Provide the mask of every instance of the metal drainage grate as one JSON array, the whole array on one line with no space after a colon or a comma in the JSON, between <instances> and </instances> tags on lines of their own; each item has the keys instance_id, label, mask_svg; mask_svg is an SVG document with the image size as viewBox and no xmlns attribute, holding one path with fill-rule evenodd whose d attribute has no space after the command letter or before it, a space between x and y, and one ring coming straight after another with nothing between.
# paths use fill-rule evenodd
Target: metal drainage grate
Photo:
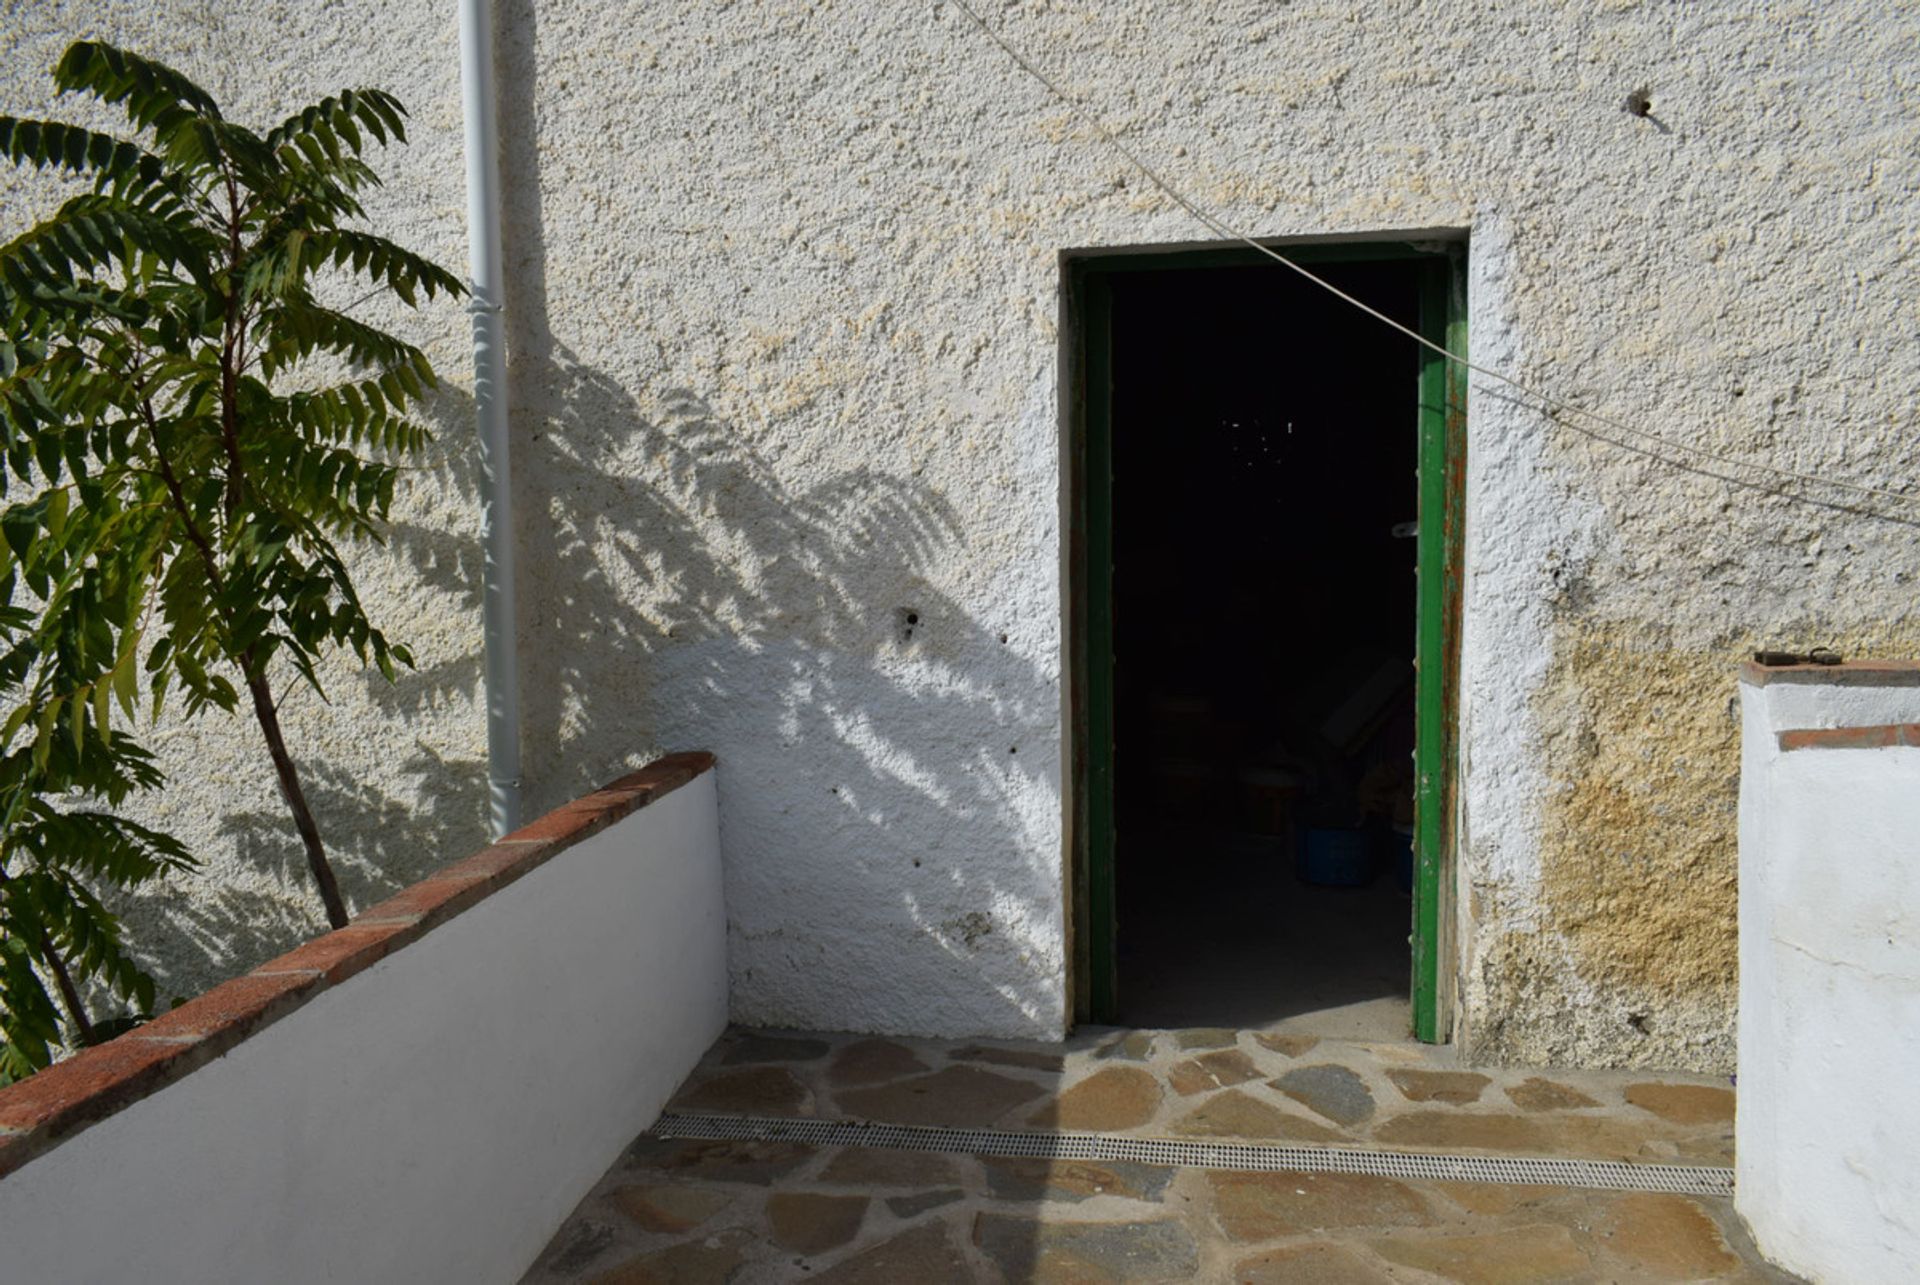
<instances>
[{"instance_id":1,"label":"metal drainage grate","mask_svg":"<svg viewBox=\"0 0 1920 1285\"><path fill-rule=\"evenodd\" d=\"M1734 1173L1728 1168L1539 1157L1493 1157L1247 1143L1222 1143L1053 1132L1024 1132L889 1125L863 1122L666 1114L650 1132L663 1139L786 1141L815 1145L1071 1160L1127 1161L1164 1166L1243 1171L1334 1172L1393 1178L1658 1192L1723 1197L1733 1193Z\"/></svg>"}]
</instances>

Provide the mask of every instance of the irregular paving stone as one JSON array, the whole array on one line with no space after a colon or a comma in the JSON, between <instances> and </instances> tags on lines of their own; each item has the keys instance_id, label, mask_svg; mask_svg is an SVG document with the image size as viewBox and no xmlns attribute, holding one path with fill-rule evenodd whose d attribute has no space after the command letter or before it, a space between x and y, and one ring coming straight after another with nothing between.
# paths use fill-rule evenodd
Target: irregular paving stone
<instances>
[{"instance_id":1,"label":"irregular paving stone","mask_svg":"<svg viewBox=\"0 0 1920 1285\"><path fill-rule=\"evenodd\" d=\"M584 1219L564 1227L544 1253L540 1267L550 1275L571 1277L583 1271L614 1241L616 1233L612 1226Z\"/></svg>"},{"instance_id":2,"label":"irregular paving stone","mask_svg":"<svg viewBox=\"0 0 1920 1285\"><path fill-rule=\"evenodd\" d=\"M848 1111L864 1119L903 1124L966 1127L991 1125L1017 1106L1042 1096L1045 1090L1031 1083L969 1066L952 1066L932 1074L880 1086L838 1093L837 1100Z\"/></svg>"},{"instance_id":3,"label":"irregular paving stone","mask_svg":"<svg viewBox=\"0 0 1920 1285\"><path fill-rule=\"evenodd\" d=\"M1600 1105L1595 1099L1567 1085L1535 1076L1518 1085L1507 1086L1504 1091L1507 1097L1522 1109L1530 1111L1549 1111L1595 1107Z\"/></svg>"},{"instance_id":4,"label":"irregular paving stone","mask_svg":"<svg viewBox=\"0 0 1920 1285\"><path fill-rule=\"evenodd\" d=\"M892 1041L869 1039L850 1044L841 1050L828 1071L828 1080L835 1086L864 1085L920 1073L930 1069L909 1049Z\"/></svg>"},{"instance_id":5,"label":"irregular paving stone","mask_svg":"<svg viewBox=\"0 0 1920 1285\"><path fill-rule=\"evenodd\" d=\"M1514 1115L1491 1115L1444 1111L1409 1112L1388 1120L1372 1131L1375 1142L1426 1147L1512 1152L1541 1152L1546 1146L1546 1132L1534 1120Z\"/></svg>"},{"instance_id":6,"label":"irregular paving stone","mask_svg":"<svg viewBox=\"0 0 1920 1285\"><path fill-rule=\"evenodd\" d=\"M1334 1064L1322 1064L1293 1070L1271 1082L1271 1086L1327 1118L1344 1125L1354 1125L1372 1116L1375 1108L1374 1100L1364 1081L1352 1069Z\"/></svg>"},{"instance_id":7,"label":"irregular paving stone","mask_svg":"<svg viewBox=\"0 0 1920 1285\"><path fill-rule=\"evenodd\" d=\"M1677 1159L1686 1163L1697 1163L1731 1167L1733 1163L1733 1135L1731 1127L1725 1127L1723 1132L1712 1135L1697 1135L1668 1143L1661 1140L1650 1140L1642 1146L1640 1154L1647 1159Z\"/></svg>"},{"instance_id":8,"label":"irregular paving stone","mask_svg":"<svg viewBox=\"0 0 1920 1285\"><path fill-rule=\"evenodd\" d=\"M1291 1058L1297 1058L1317 1047L1320 1042L1320 1037L1308 1035L1256 1033L1254 1039L1265 1048Z\"/></svg>"},{"instance_id":9,"label":"irregular paving stone","mask_svg":"<svg viewBox=\"0 0 1920 1285\"><path fill-rule=\"evenodd\" d=\"M1457 1182L1447 1182L1438 1186L1448 1199L1471 1213L1486 1215L1507 1215L1523 1208L1530 1208L1566 1194L1566 1189L1535 1185L1515 1184L1488 1184Z\"/></svg>"},{"instance_id":10,"label":"irregular paving stone","mask_svg":"<svg viewBox=\"0 0 1920 1285\"><path fill-rule=\"evenodd\" d=\"M1028 1122L1037 1127L1098 1132L1124 1130L1142 1125L1152 1118L1164 1094L1159 1081L1148 1071L1132 1067L1108 1067L1086 1077L1035 1112Z\"/></svg>"},{"instance_id":11,"label":"irregular paving stone","mask_svg":"<svg viewBox=\"0 0 1920 1285\"><path fill-rule=\"evenodd\" d=\"M672 1140L644 1138L632 1145L622 1163L623 1168L660 1172L714 1181L744 1183L765 1186L795 1170L814 1154L814 1147L792 1142Z\"/></svg>"},{"instance_id":12,"label":"irregular paving stone","mask_svg":"<svg viewBox=\"0 0 1920 1285\"><path fill-rule=\"evenodd\" d=\"M917 1188L950 1185L959 1181L957 1169L950 1158L934 1153L894 1151L860 1148L848 1148L832 1158L816 1180L822 1184L870 1187L896 1187Z\"/></svg>"},{"instance_id":13,"label":"irregular paving stone","mask_svg":"<svg viewBox=\"0 0 1920 1285\"><path fill-rule=\"evenodd\" d=\"M1229 1089L1210 1098L1175 1122L1170 1128L1175 1135L1321 1141L1341 1140L1345 1135L1256 1099L1239 1089Z\"/></svg>"},{"instance_id":14,"label":"irregular paving stone","mask_svg":"<svg viewBox=\"0 0 1920 1285\"><path fill-rule=\"evenodd\" d=\"M1240 1262L1236 1267L1232 1278L1236 1285L1390 1285L1391 1278L1351 1249L1334 1244L1318 1243L1272 1251Z\"/></svg>"},{"instance_id":15,"label":"irregular paving stone","mask_svg":"<svg viewBox=\"0 0 1920 1285\"><path fill-rule=\"evenodd\" d=\"M628 1260L611 1270L593 1278L592 1285L724 1285L744 1260L744 1247L748 1239L745 1233L737 1231L704 1240L687 1242Z\"/></svg>"},{"instance_id":16,"label":"irregular paving stone","mask_svg":"<svg viewBox=\"0 0 1920 1285\"><path fill-rule=\"evenodd\" d=\"M774 1238L783 1247L808 1256L821 1254L851 1242L858 1232L869 1204L868 1197L781 1191L768 1196L766 1211Z\"/></svg>"},{"instance_id":17,"label":"irregular paving stone","mask_svg":"<svg viewBox=\"0 0 1920 1285\"><path fill-rule=\"evenodd\" d=\"M1655 1159L1668 1147L1664 1140L1649 1136L1647 1126L1640 1121L1603 1116L1573 1115L1537 1116L1543 1131L1548 1154L1611 1159ZM1707 1139L1704 1148L1711 1149L1718 1145Z\"/></svg>"},{"instance_id":18,"label":"irregular paving stone","mask_svg":"<svg viewBox=\"0 0 1920 1285\"><path fill-rule=\"evenodd\" d=\"M1735 1096L1732 1090L1709 1086L1644 1083L1629 1086L1625 1091L1626 1101L1675 1124L1694 1125L1730 1122L1734 1119Z\"/></svg>"},{"instance_id":19,"label":"irregular paving stone","mask_svg":"<svg viewBox=\"0 0 1920 1285\"><path fill-rule=\"evenodd\" d=\"M990 1195L997 1199L1031 1203L1047 1200L1081 1201L1097 1195L1114 1195L1138 1200L1159 1201L1175 1173L1171 1167L1120 1162L1064 1161L1019 1157L981 1157Z\"/></svg>"},{"instance_id":20,"label":"irregular paving stone","mask_svg":"<svg viewBox=\"0 0 1920 1285\"><path fill-rule=\"evenodd\" d=\"M737 1037L723 1060L723 1064L732 1065L750 1063L814 1061L824 1056L830 1051L831 1045L825 1040L771 1036L755 1033L747 1033Z\"/></svg>"},{"instance_id":21,"label":"irregular paving stone","mask_svg":"<svg viewBox=\"0 0 1920 1285\"><path fill-rule=\"evenodd\" d=\"M956 1188L926 1192L917 1195L890 1197L885 1200L886 1206L895 1216L904 1220L916 1217L920 1214L950 1204L963 1198L965 1192Z\"/></svg>"},{"instance_id":22,"label":"irregular paving stone","mask_svg":"<svg viewBox=\"0 0 1920 1285\"><path fill-rule=\"evenodd\" d=\"M1115 1059L1138 1062L1147 1060L1151 1055L1154 1043L1154 1033L1143 1031L1132 1031L1101 1047L1095 1056L1102 1059Z\"/></svg>"},{"instance_id":23,"label":"irregular paving stone","mask_svg":"<svg viewBox=\"0 0 1920 1285\"><path fill-rule=\"evenodd\" d=\"M971 1269L942 1223L936 1220L919 1226L861 1252L818 1274L809 1274L807 1279L835 1285L903 1285L908 1282L963 1282L972 1279Z\"/></svg>"},{"instance_id":24,"label":"irregular paving stone","mask_svg":"<svg viewBox=\"0 0 1920 1285\"><path fill-rule=\"evenodd\" d=\"M1425 1201L1414 1189L1396 1180L1362 1175L1214 1171L1206 1175L1213 1189L1216 1220L1227 1236L1238 1241L1259 1241L1316 1230L1339 1228L1393 1228L1431 1225L1435 1220Z\"/></svg>"},{"instance_id":25,"label":"irregular paving stone","mask_svg":"<svg viewBox=\"0 0 1920 1285\"><path fill-rule=\"evenodd\" d=\"M789 1115L800 1111L808 1096L805 1086L789 1071L780 1067L757 1067L749 1069L718 1073L684 1088L674 1099L674 1110L715 1111L731 1113Z\"/></svg>"},{"instance_id":26,"label":"irregular paving stone","mask_svg":"<svg viewBox=\"0 0 1920 1285\"><path fill-rule=\"evenodd\" d=\"M1233 1047L1237 1042L1237 1032L1227 1028L1194 1028L1176 1032L1176 1040L1180 1050L1216 1049Z\"/></svg>"},{"instance_id":27,"label":"irregular paving stone","mask_svg":"<svg viewBox=\"0 0 1920 1285\"><path fill-rule=\"evenodd\" d=\"M1394 1069L1387 1072L1388 1077L1408 1100L1416 1102L1432 1101L1460 1105L1477 1102L1483 1090L1491 1082L1488 1076L1470 1072Z\"/></svg>"},{"instance_id":28,"label":"irregular paving stone","mask_svg":"<svg viewBox=\"0 0 1920 1285\"><path fill-rule=\"evenodd\" d=\"M1524 1285L1569 1279L1589 1269L1590 1260L1565 1227L1536 1225L1503 1230L1488 1234L1416 1239L1399 1237L1372 1242L1371 1248L1392 1262L1439 1274L1462 1285Z\"/></svg>"},{"instance_id":29,"label":"irregular paving stone","mask_svg":"<svg viewBox=\"0 0 1920 1285\"><path fill-rule=\"evenodd\" d=\"M1088 1279L1087 1266L1123 1281L1190 1280L1199 1266L1197 1247L1189 1231L1178 1221L1067 1223L983 1212L975 1218L973 1238L982 1253L1002 1270L1009 1281Z\"/></svg>"},{"instance_id":30,"label":"irregular paving stone","mask_svg":"<svg viewBox=\"0 0 1920 1285\"><path fill-rule=\"evenodd\" d=\"M1125 1285L1124 1279L1101 1267L1056 1248L1042 1249L1030 1274L1023 1279L1022 1285Z\"/></svg>"},{"instance_id":31,"label":"irregular paving stone","mask_svg":"<svg viewBox=\"0 0 1920 1285\"><path fill-rule=\"evenodd\" d=\"M669 1185L631 1185L622 1187L611 1194L612 1203L631 1220L646 1231L660 1233L677 1233L690 1230L704 1222L732 1202L732 1196L721 1191L681 1183Z\"/></svg>"},{"instance_id":32,"label":"irregular paving stone","mask_svg":"<svg viewBox=\"0 0 1920 1285\"><path fill-rule=\"evenodd\" d=\"M949 1058L958 1061L979 1062L1058 1073L1064 1068L1064 1055L1058 1052L1018 1049L1009 1049L978 1045L971 1045L950 1051Z\"/></svg>"},{"instance_id":33,"label":"irregular paving stone","mask_svg":"<svg viewBox=\"0 0 1920 1285\"><path fill-rule=\"evenodd\" d=\"M1381 1065L1383 1069L1388 1066L1415 1068L1424 1068L1432 1065L1432 1054L1426 1046L1399 1041L1387 1043L1369 1041L1355 1044L1342 1054L1349 1059L1370 1060Z\"/></svg>"},{"instance_id":34,"label":"irregular paving stone","mask_svg":"<svg viewBox=\"0 0 1920 1285\"><path fill-rule=\"evenodd\" d=\"M1259 1077L1261 1073L1248 1055L1236 1048L1203 1054L1175 1065L1169 1070L1169 1081L1176 1094L1184 1096L1242 1083Z\"/></svg>"},{"instance_id":35,"label":"irregular paving stone","mask_svg":"<svg viewBox=\"0 0 1920 1285\"><path fill-rule=\"evenodd\" d=\"M1719 1277L1741 1266L1739 1258L1731 1252L1717 1225L1698 1203L1684 1196L1665 1194L1635 1194L1618 1198L1608 1224L1609 1250L1630 1260L1639 1270L1670 1280L1689 1281Z\"/></svg>"}]
</instances>

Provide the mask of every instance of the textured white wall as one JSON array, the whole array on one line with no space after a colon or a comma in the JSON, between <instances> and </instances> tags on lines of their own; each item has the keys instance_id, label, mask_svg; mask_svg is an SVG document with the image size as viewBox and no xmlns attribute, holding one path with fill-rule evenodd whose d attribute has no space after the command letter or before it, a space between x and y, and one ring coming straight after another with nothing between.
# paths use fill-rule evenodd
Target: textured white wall
<instances>
[{"instance_id":1,"label":"textured white wall","mask_svg":"<svg viewBox=\"0 0 1920 1285\"><path fill-rule=\"evenodd\" d=\"M1057 254L1064 248L1187 242L1203 235L944 4L500 2L509 312L523 575L530 807L540 809L659 747L707 746L720 754L736 1016L750 1022L926 1031L1057 1032L1064 1021ZM1877 480L1912 475L1920 351L1910 342L1920 17L1861 0L1740 5L1134 3L994 5L990 16L1198 196L1260 236L1469 228L1473 352L1578 403L1729 453ZM1734 721L1726 707L1730 661L1761 641L1912 647L1910 529L1778 499L1591 441L1476 385L1471 406L1460 974L1465 1036L1488 1057L1725 1067L1731 1064ZM333 710L309 702L297 722L328 783L322 805L359 888L377 890L475 837L482 808L469 454L449 445L446 466L417 480L397 559L368 561L374 598L427 664L395 693L343 676ZM417 138L377 208L402 239L462 262L454 29L450 6L125 3L16 10L0 34L6 102L30 106L66 37L101 33L181 62L252 118L344 83L381 83L414 107ZM220 858L212 902L156 907L177 933L156 950L182 989L277 946L309 912L267 775L242 737L208 730L173 742L185 777L171 816ZM449 307L410 323L461 383L463 319ZM467 408L456 390L444 404L453 443ZM1645 85L1655 120L1621 110Z\"/></svg>"},{"instance_id":2,"label":"textured white wall","mask_svg":"<svg viewBox=\"0 0 1920 1285\"><path fill-rule=\"evenodd\" d=\"M515 1281L630 1140L645 1128L726 1024L725 916L721 901L715 773L707 772L559 856L163 1090L124 1109L11 1174L0 1188L0 1224L8 1279L39 1282L168 1281ZM86 1211L113 1209L104 1223Z\"/></svg>"},{"instance_id":3,"label":"textured white wall","mask_svg":"<svg viewBox=\"0 0 1920 1285\"><path fill-rule=\"evenodd\" d=\"M350 903L363 907L486 842L485 737L481 711L477 510L473 492L467 328L458 304L443 304L421 314L361 312L423 346L451 386L431 425L442 434L432 467L402 481L391 552L359 558L361 585L380 624L395 638L412 643L423 667L393 687L346 664L328 674L329 706L282 677L283 723ZM108 39L176 65L216 94L228 116L260 129L336 88L362 83L391 87L411 110L412 145L375 158L388 183L367 196L381 231L461 272L466 264L457 33L451 5L396 30L389 7L369 6L359 14L305 3L50 3L10 7L0 25L0 108L19 115L85 116L85 100L54 98L49 71L72 38ZM213 716L196 727L167 726L149 738L173 779L147 817L177 834L208 862L204 874L127 910L137 944L156 966L162 1007L171 995L190 996L326 928L255 725ZM0 168L0 209L8 230L50 205L49 192ZM124 129L124 116L92 116L95 126Z\"/></svg>"},{"instance_id":4,"label":"textured white wall","mask_svg":"<svg viewBox=\"0 0 1920 1285\"><path fill-rule=\"evenodd\" d=\"M1920 1054L1920 871L1914 860L1920 825L1920 748L1778 750L1778 730L1920 722L1920 686L1866 689L1777 686L1743 688L1745 730L1740 825L1740 1034L1736 1204L1768 1257L1813 1281L1891 1281L1907 1279L1920 1258L1920 1100L1905 1090Z\"/></svg>"}]
</instances>

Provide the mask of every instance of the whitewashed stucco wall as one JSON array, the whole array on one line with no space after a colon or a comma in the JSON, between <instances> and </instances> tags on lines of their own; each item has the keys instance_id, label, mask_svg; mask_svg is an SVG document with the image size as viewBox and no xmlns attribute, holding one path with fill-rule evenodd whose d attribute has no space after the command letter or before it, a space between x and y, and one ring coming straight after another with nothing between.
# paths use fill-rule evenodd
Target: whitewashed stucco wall
<instances>
[{"instance_id":1,"label":"whitewashed stucco wall","mask_svg":"<svg viewBox=\"0 0 1920 1285\"><path fill-rule=\"evenodd\" d=\"M721 755L735 1016L749 1022L922 1031L1053 1032L1064 1024L1057 254L1064 248L1190 242L1204 235L942 3L499 3L530 805L537 810L658 746L706 746ZM1862 0L1811 5L1140 3L993 5L990 16L1198 196L1260 236L1468 229L1473 353L1575 402L1727 453L1878 481L1912 476L1920 353L1911 339L1920 17ZM1460 990L1464 1037L1488 1057L1728 1067L1733 1057L1733 659L1759 641L1912 648L1910 528L1775 498L1591 441L1476 385L1471 410L1464 692ZM470 843L482 811L469 456L455 448L414 488L400 558L368 562L376 599L427 664L394 695L343 678L337 707L299 716L338 786L324 803L365 887L402 878L443 841ZM30 108L67 37L99 33L179 61L252 118L343 83L381 83L414 107L417 137L378 206L394 231L451 263L463 262L452 6L48 5L11 13L0 39L7 103ZM236 739L209 729L170 744L188 783L173 811L218 852L225 919L191 910L198 946L166 949L166 968L186 980L267 949L254 925L304 915L284 838L234 839L230 816L276 817L268 779ZM462 318L449 307L412 323L460 384ZM467 409L455 391L445 415L454 442ZM1654 120L1621 109L1644 86Z\"/></svg>"},{"instance_id":2,"label":"whitewashed stucco wall","mask_svg":"<svg viewBox=\"0 0 1920 1285\"><path fill-rule=\"evenodd\" d=\"M516 1281L632 1138L647 1128L728 1022L714 772L704 771L321 993L148 1095L139 1097L9 1173L0 1189L6 1280L51 1285L128 1281L179 1282ZM117 1068L107 1059L90 1086L110 1101ZM203 1016L217 1031L223 1013Z\"/></svg>"},{"instance_id":3,"label":"whitewashed stucco wall","mask_svg":"<svg viewBox=\"0 0 1920 1285\"><path fill-rule=\"evenodd\" d=\"M475 504L470 429L468 326L456 302L418 314L361 312L424 346L451 388L432 424L442 435L433 467L404 480L390 553L360 558L360 582L382 627L415 647L423 668L392 688L345 665L328 677L329 706L284 680L283 721L350 903L363 907L486 841ZM0 20L0 111L82 118L86 101L54 98L49 72L70 40L108 39L176 65L215 94L230 117L261 128L340 86L372 83L393 89L411 111L411 144L380 165L388 185L367 195L382 232L464 273L466 243L457 37L452 10L412 15L385 5L348 9L304 3L53 3L8 6ZM195 728L168 726L151 737L172 781L149 817L183 838L208 863L202 875L128 910L135 939L156 965L162 1005L171 994L189 996L326 928L254 725L215 717ZM29 215L50 208L47 188L0 167L0 206L9 234ZM91 116L96 125L124 130L124 115Z\"/></svg>"},{"instance_id":4,"label":"whitewashed stucco wall","mask_svg":"<svg viewBox=\"0 0 1920 1285\"><path fill-rule=\"evenodd\" d=\"M1813 1282L1906 1280L1920 1256L1920 1105L1911 1093L1883 1091L1885 1083L1907 1083L1920 1048L1920 881L1913 836L1920 825L1920 749L1909 742L1870 746L1898 725L1920 726L1920 672L1901 674L1799 674L1742 684L1743 756L1740 811L1740 1035L1736 1205L1767 1257ZM1844 743L1863 728L1875 731L1867 746ZM1815 743L1788 748L1795 733Z\"/></svg>"}]
</instances>

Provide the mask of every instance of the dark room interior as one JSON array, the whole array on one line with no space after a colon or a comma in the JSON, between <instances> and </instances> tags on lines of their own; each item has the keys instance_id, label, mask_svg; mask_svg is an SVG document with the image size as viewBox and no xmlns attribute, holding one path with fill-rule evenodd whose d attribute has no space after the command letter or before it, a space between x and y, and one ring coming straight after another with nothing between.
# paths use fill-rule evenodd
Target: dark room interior
<instances>
[{"instance_id":1,"label":"dark room interior","mask_svg":"<svg viewBox=\"0 0 1920 1285\"><path fill-rule=\"evenodd\" d=\"M1407 857L1413 818L1417 346L1277 265L1116 273L1113 297L1113 434L1115 854L1119 1019L1130 1025L1311 1029L1314 1033L1388 1039L1406 1036L1410 906ZM1315 271L1396 319L1417 326L1418 280L1411 262L1324 264Z\"/></svg>"}]
</instances>

